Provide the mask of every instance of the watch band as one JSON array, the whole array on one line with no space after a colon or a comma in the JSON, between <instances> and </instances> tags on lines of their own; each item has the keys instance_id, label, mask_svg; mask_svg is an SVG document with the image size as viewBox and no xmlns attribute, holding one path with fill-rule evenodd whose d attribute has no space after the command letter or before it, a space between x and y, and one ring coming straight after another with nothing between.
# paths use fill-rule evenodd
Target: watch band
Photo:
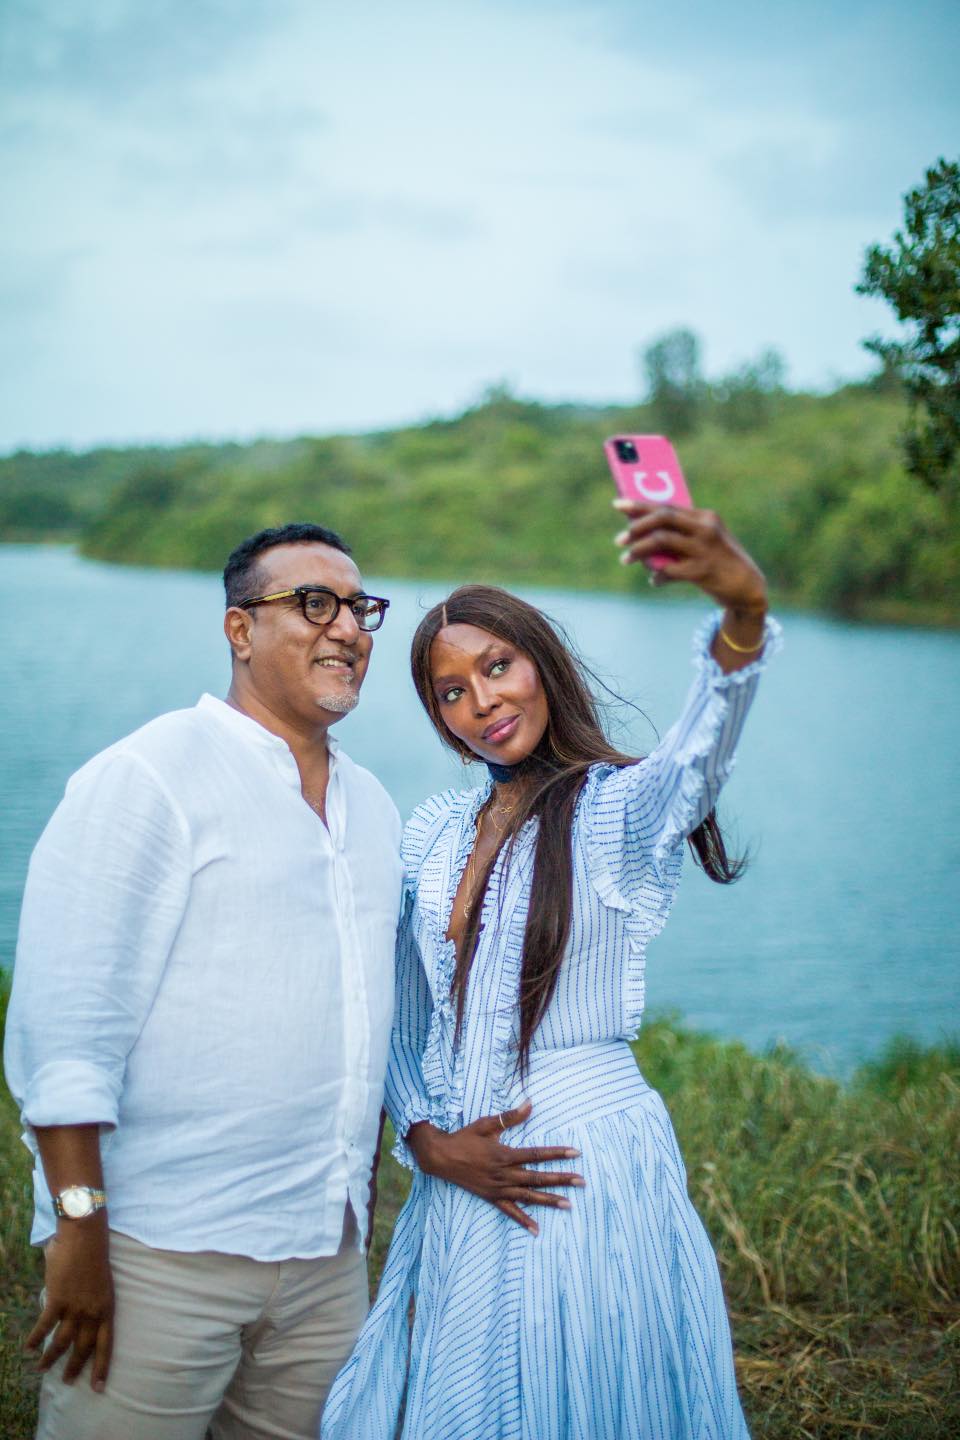
<instances>
[{"instance_id":1,"label":"watch band","mask_svg":"<svg viewBox=\"0 0 960 1440\"><path fill-rule=\"evenodd\" d=\"M78 1185L65 1187L53 1197L53 1204L56 1215L61 1218L72 1219L81 1219L107 1207L107 1195L104 1189Z\"/></svg>"}]
</instances>

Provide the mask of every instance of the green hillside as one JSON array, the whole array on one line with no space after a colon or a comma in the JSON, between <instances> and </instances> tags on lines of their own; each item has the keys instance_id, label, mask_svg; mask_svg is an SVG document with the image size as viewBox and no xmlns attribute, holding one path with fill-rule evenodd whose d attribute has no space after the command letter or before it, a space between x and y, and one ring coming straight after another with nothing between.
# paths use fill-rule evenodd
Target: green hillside
<instances>
[{"instance_id":1,"label":"green hillside","mask_svg":"<svg viewBox=\"0 0 960 1440\"><path fill-rule=\"evenodd\" d=\"M217 569L238 539L264 525L311 519L339 529L352 542L362 569L382 575L489 580L611 590L645 588L644 575L622 571L615 563L610 485L599 443L608 433L657 429L657 418L648 407L595 409L539 405L496 390L480 405L455 418L377 434L141 450L99 450L86 455L20 453L0 461L0 539L75 538L89 557L148 565ZM774 394L715 397L703 409L695 431L676 443L696 502L718 510L765 568L777 600L870 619L956 625L960 622L960 526L948 503L905 474L899 448L906 407L898 392L867 384L842 388L829 396Z\"/></svg>"}]
</instances>

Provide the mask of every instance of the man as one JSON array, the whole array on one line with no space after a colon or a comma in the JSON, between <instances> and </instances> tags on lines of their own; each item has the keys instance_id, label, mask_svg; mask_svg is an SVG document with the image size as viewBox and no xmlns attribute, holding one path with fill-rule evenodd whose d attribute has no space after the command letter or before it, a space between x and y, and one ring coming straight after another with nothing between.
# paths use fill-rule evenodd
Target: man
<instances>
[{"instance_id":1,"label":"man","mask_svg":"<svg viewBox=\"0 0 960 1440\"><path fill-rule=\"evenodd\" d=\"M233 679L226 702L205 695L194 709L164 715L97 756L74 775L32 858L25 894L7 1033L6 1070L37 1159L34 1241L47 1242L45 1304L28 1344L44 1347L39 1436L46 1440L202 1440L209 1425L216 1440L314 1436L325 1394L367 1311L363 1246L392 1011L394 938L400 895L399 816L380 784L339 750L328 730L356 705L387 601L366 595L348 548L334 532L299 524L259 533L234 550L224 572Z\"/></svg>"}]
</instances>

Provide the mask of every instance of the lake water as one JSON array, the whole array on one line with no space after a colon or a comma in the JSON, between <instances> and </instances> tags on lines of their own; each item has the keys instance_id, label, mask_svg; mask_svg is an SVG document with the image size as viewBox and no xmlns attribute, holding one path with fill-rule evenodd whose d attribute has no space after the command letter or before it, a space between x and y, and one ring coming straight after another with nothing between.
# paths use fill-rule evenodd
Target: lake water
<instances>
[{"instance_id":1,"label":"lake water","mask_svg":"<svg viewBox=\"0 0 960 1440\"><path fill-rule=\"evenodd\" d=\"M648 1000L651 1011L677 1010L691 1024L762 1048L779 1037L799 1049L818 1069L841 1075L899 1031L931 1043L956 1028L960 965L960 635L859 626L788 613L785 650L768 672L746 727L737 768L720 807L726 827L755 854L746 878L728 889L712 885L689 863L669 925L649 953ZM70 773L89 756L162 711L193 704L201 692L226 693L229 656L221 633L222 593L216 576L94 565L61 548L0 546L0 964L12 964L19 902L29 854ZM407 644L420 613L445 587L365 577L367 586L393 600L357 711L337 727L345 748L383 780L404 816L430 791L464 782L460 763L448 759L419 711L407 670ZM689 637L707 605L673 596L622 597L525 590L524 594L565 624L596 672L645 711L663 732L674 717L689 684ZM641 754L655 741L649 723L629 709L613 715L616 742Z\"/></svg>"}]
</instances>

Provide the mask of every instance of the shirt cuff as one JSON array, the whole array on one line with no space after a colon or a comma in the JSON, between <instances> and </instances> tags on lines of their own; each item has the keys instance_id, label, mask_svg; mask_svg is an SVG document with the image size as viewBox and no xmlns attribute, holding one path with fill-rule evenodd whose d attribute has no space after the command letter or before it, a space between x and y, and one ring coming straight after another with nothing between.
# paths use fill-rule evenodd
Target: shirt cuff
<instances>
[{"instance_id":1,"label":"shirt cuff","mask_svg":"<svg viewBox=\"0 0 960 1440\"><path fill-rule=\"evenodd\" d=\"M417 1169L416 1162L406 1140L406 1136L414 1125L423 1122L427 1122L439 1128L446 1128L443 1123L442 1106L437 1102L430 1101L427 1097L418 1095L410 1100L396 1119L391 1116L394 1126L396 1137L392 1152L394 1158L402 1165L411 1170Z\"/></svg>"},{"instance_id":2,"label":"shirt cuff","mask_svg":"<svg viewBox=\"0 0 960 1440\"><path fill-rule=\"evenodd\" d=\"M26 1087L21 1109L21 1120L29 1131L37 1127L92 1124L115 1128L118 1118L119 1087L108 1072L89 1062L73 1060L49 1062L34 1073Z\"/></svg>"},{"instance_id":3,"label":"shirt cuff","mask_svg":"<svg viewBox=\"0 0 960 1440\"><path fill-rule=\"evenodd\" d=\"M774 617L769 615L765 616L762 647L756 659L739 669L728 672L724 672L711 653L712 643L722 623L724 612L716 609L698 627L693 638L693 663L696 669L702 672L713 688L722 689L744 684L761 674L771 659L783 648L782 626Z\"/></svg>"}]
</instances>

